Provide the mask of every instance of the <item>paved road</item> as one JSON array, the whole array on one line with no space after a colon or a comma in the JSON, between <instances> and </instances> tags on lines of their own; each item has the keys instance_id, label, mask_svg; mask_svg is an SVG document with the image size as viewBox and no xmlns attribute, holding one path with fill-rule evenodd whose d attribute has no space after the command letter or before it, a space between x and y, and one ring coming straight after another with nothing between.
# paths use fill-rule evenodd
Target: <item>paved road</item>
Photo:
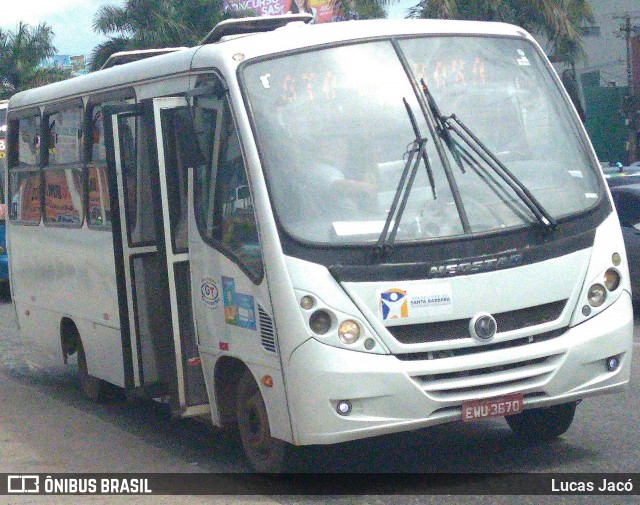
<instances>
[{"instance_id":1,"label":"paved road","mask_svg":"<svg viewBox=\"0 0 640 505\"><path fill-rule=\"evenodd\" d=\"M74 366L43 366L51 358L20 343L11 305L5 300L0 303L0 466L1 472L247 472L237 444L203 424L192 420L172 420L163 406L154 402L139 401L132 403L113 402L97 406L84 398L77 385ZM640 472L640 322L638 318L635 331L635 349L632 385L625 393L586 400L580 405L573 426L562 439L546 446L530 447L514 441L504 420L500 419L467 424L455 423L430 429L304 451L300 454L306 469L324 472L387 472L418 473L441 472ZM225 503L299 503L311 500L283 496L268 498L253 497L211 498L162 497L127 499L126 503ZM38 497L24 500L14 499L8 503L80 503L72 498ZM115 497L93 497L83 503L121 503ZM397 503L397 497L366 498L366 503ZM416 496L402 498L405 503L429 503L432 499ZM353 498L318 498L312 501L353 503ZM486 499L486 503L510 503L509 497ZM518 503L541 503L540 497L528 497ZM410 493L412 489L400 487L397 491Z\"/></svg>"}]
</instances>

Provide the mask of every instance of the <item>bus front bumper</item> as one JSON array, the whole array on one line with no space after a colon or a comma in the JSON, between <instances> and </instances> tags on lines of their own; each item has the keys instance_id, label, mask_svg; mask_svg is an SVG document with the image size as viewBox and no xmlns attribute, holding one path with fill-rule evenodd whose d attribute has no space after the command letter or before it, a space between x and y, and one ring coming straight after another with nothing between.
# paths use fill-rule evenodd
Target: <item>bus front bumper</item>
<instances>
[{"instance_id":1,"label":"bus front bumper","mask_svg":"<svg viewBox=\"0 0 640 505\"><path fill-rule=\"evenodd\" d=\"M500 397L516 393L524 394L524 408L542 407L580 399L590 396L621 391L629 381L633 342L633 315L630 296L626 293L606 311L579 325L568 329L563 335L547 341L463 356L432 360L404 361L392 355L379 355L350 351L325 345L313 339L308 340L292 354L286 376L290 410L294 432L294 443L299 445L335 443L425 427L461 419L462 402ZM620 366L614 371L607 370L606 359L614 356L620 359ZM351 408L349 415L340 415L337 410L338 402L349 401Z\"/></svg>"}]
</instances>

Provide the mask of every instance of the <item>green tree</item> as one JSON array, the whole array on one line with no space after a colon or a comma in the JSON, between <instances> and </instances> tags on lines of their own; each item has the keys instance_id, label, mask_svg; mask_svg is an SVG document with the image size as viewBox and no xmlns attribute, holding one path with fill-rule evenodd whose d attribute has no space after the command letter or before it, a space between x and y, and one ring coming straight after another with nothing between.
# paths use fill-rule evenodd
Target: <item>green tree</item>
<instances>
[{"instance_id":1,"label":"green tree","mask_svg":"<svg viewBox=\"0 0 640 505\"><path fill-rule=\"evenodd\" d=\"M51 27L45 23L32 27L20 21L15 31L0 29L0 98L6 98L16 92L68 78L71 73L56 67L43 67L41 64L44 59L53 56L56 50L52 43L53 35Z\"/></svg>"},{"instance_id":2,"label":"green tree","mask_svg":"<svg viewBox=\"0 0 640 505\"><path fill-rule=\"evenodd\" d=\"M563 62L572 65L585 54L580 41L580 28L594 24L593 13L588 0L421 0L410 12L409 17L498 21L516 24L537 35L546 38L548 43L547 50L552 61Z\"/></svg>"},{"instance_id":3,"label":"green tree","mask_svg":"<svg viewBox=\"0 0 640 505\"><path fill-rule=\"evenodd\" d=\"M331 4L334 10L338 13L338 17L345 20L354 19L367 19L386 18L386 13L384 6L389 2L386 0L332 0Z\"/></svg>"},{"instance_id":4,"label":"green tree","mask_svg":"<svg viewBox=\"0 0 640 505\"><path fill-rule=\"evenodd\" d=\"M92 53L90 66L93 71L99 69L111 54L119 51L170 47L191 46L195 45L221 20L240 15L234 12L223 12L222 0L127 0L123 6L105 5L98 10L93 21L94 31L107 36L107 40L96 47Z\"/></svg>"}]
</instances>

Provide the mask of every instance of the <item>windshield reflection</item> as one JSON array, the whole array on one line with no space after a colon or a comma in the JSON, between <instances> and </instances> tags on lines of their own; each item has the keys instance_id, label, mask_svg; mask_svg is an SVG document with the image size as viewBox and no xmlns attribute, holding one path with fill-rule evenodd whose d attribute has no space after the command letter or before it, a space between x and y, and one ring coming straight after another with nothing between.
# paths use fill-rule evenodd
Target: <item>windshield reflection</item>
<instances>
[{"instance_id":1,"label":"windshield reflection","mask_svg":"<svg viewBox=\"0 0 640 505\"><path fill-rule=\"evenodd\" d=\"M259 149L277 217L288 233L301 241L329 244L376 243L382 233L408 157L416 138L403 101L415 112L418 129L427 134L429 130L413 88L390 41L349 45L277 58L248 65L244 71L244 81L251 104ZM578 132L557 89L532 45L523 40L510 39L438 37L401 40L400 45L417 80L426 80L443 114L457 114L515 175L554 218L586 210L596 203L598 196L598 184ZM433 138L426 138L426 156L433 173L433 190L424 161L418 170L397 229L396 242L423 240L464 234L464 229ZM449 148L447 152L468 218L470 234L531 224L538 220L511 187L485 170L460 170Z\"/></svg>"}]
</instances>

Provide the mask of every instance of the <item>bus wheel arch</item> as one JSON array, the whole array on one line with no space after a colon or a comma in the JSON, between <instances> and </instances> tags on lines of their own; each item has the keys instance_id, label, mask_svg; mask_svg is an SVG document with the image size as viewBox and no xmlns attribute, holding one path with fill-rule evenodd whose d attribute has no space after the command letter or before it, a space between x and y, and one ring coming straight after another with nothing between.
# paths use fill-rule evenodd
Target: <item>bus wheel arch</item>
<instances>
[{"instance_id":1,"label":"bus wheel arch","mask_svg":"<svg viewBox=\"0 0 640 505\"><path fill-rule=\"evenodd\" d=\"M223 427L232 427L237 433L245 455L248 461L254 470L261 473L280 472L286 470L292 448L291 444L272 437L268 413L259 385L249 368L242 362L234 358L222 357L216 365L215 374L215 390L220 422Z\"/></svg>"},{"instance_id":2,"label":"bus wheel arch","mask_svg":"<svg viewBox=\"0 0 640 505\"><path fill-rule=\"evenodd\" d=\"M86 355L80 333L76 325L72 319L65 317L60 321L60 333L63 356L66 365L69 355L77 354L78 374L78 379L80 387L86 397L95 402L101 402L105 396L105 383L100 379L89 374Z\"/></svg>"},{"instance_id":3,"label":"bus wheel arch","mask_svg":"<svg viewBox=\"0 0 640 505\"><path fill-rule=\"evenodd\" d=\"M63 317L60 323L60 329L61 347L63 355L63 360L66 365L68 361L68 357L76 353L78 349L78 343L80 340L79 332L73 320L67 317Z\"/></svg>"},{"instance_id":4,"label":"bus wheel arch","mask_svg":"<svg viewBox=\"0 0 640 505\"><path fill-rule=\"evenodd\" d=\"M226 428L233 429L237 428L236 417L237 388L239 379L248 368L241 360L232 357L224 356L216 361L214 377L216 405L218 410L218 415L221 427Z\"/></svg>"}]
</instances>

